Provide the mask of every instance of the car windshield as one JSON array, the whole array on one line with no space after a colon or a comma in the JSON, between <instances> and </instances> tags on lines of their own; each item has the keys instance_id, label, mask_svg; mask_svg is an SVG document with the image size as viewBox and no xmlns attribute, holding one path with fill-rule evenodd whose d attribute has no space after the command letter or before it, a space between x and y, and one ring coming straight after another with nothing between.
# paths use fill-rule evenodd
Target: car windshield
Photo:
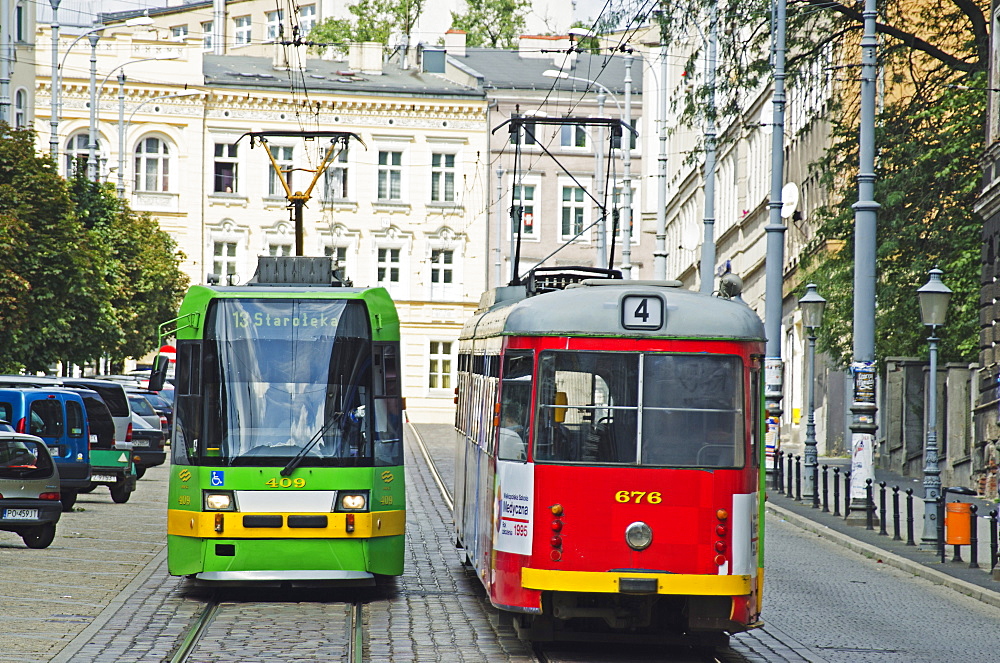
<instances>
[{"instance_id":1,"label":"car windshield","mask_svg":"<svg viewBox=\"0 0 1000 663\"><path fill-rule=\"evenodd\" d=\"M0 478L19 479L41 478L51 476L52 472L52 463L48 454L37 441L19 438L0 438Z\"/></svg>"},{"instance_id":2,"label":"car windshield","mask_svg":"<svg viewBox=\"0 0 1000 663\"><path fill-rule=\"evenodd\" d=\"M154 408L169 408L171 407L170 403L160 396L156 394L144 394L143 396L147 399Z\"/></svg>"},{"instance_id":3,"label":"car windshield","mask_svg":"<svg viewBox=\"0 0 1000 663\"><path fill-rule=\"evenodd\" d=\"M744 443L742 363L739 357L726 355L649 353L573 352L546 351L540 357L537 423L534 453L536 460L556 462L637 464L657 466L722 468L741 467L745 461Z\"/></svg>"}]
</instances>

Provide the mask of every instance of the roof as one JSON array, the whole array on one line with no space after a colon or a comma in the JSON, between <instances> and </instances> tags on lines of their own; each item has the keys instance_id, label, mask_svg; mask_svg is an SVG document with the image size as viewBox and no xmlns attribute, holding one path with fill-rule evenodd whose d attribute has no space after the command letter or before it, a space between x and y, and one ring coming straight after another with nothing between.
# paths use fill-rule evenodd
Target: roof
<instances>
[{"instance_id":1,"label":"roof","mask_svg":"<svg viewBox=\"0 0 1000 663\"><path fill-rule=\"evenodd\" d=\"M489 89L514 89L547 90L551 89L582 92L588 89L588 83L566 79L558 79L541 76L547 70L560 69L570 76L596 81L616 94L624 93L624 81L625 73L624 56L593 55L588 53L577 54L571 66L559 66L556 62L563 62L558 52L553 52L553 57L524 57L516 50L477 48L467 48L465 56L448 55L450 59L464 67L472 70L481 77L483 86ZM642 94L642 58L635 57L632 66L632 94Z\"/></svg>"},{"instance_id":2,"label":"roof","mask_svg":"<svg viewBox=\"0 0 1000 663\"><path fill-rule=\"evenodd\" d=\"M466 323L461 336L466 339L474 332L479 336L500 335L561 336L625 336L630 337L765 340L763 324L754 311L741 301L706 295L688 290L669 283L655 284L648 281L616 280L567 288L511 302L504 302ZM663 324L657 328L639 329L622 327L623 308L629 296L661 298L665 307Z\"/></svg>"},{"instance_id":3,"label":"roof","mask_svg":"<svg viewBox=\"0 0 1000 663\"><path fill-rule=\"evenodd\" d=\"M347 63L309 58L304 71L292 71L276 69L271 58L250 56L205 54L203 69L206 86L240 89L252 88L259 89L307 90L311 93L414 95L484 99L484 92L449 80L439 75L421 72L416 66L404 71L394 64L385 63L382 75L373 75L350 71Z\"/></svg>"}]
</instances>

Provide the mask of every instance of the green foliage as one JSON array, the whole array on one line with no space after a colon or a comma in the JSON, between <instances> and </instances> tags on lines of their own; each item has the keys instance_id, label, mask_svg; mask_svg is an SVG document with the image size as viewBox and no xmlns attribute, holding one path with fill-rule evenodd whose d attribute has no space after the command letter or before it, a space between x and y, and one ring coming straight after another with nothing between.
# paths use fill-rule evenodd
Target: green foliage
<instances>
[{"instance_id":1,"label":"green foliage","mask_svg":"<svg viewBox=\"0 0 1000 663\"><path fill-rule=\"evenodd\" d=\"M115 197L112 187L88 182L81 173L68 182L58 176L51 160L35 153L33 132L14 130L0 123L0 230L0 371L44 371L57 362L80 364L106 355L117 361L129 356L140 356L155 347L157 323L173 316L185 285L174 243L148 216L137 215Z\"/></svg>"},{"instance_id":2,"label":"green foliage","mask_svg":"<svg viewBox=\"0 0 1000 663\"><path fill-rule=\"evenodd\" d=\"M348 43L371 41L387 45L394 31L399 30L408 35L422 12L425 0L359 0L356 4L348 5L347 9L353 16L349 19L330 18L316 25L308 35L308 40L320 44L316 49L322 54L328 45L338 45L338 50L343 51Z\"/></svg>"},{"instance_id":3,"label":"green foliage","mask_svg":"<svg viewBox=\"0 0 1000 663\"><path fill-rule=\"evenodd\" d=\"M939 84L912 97L886 105L879 118L875 144L880 146L874 196L881 206L877 214L876 355L880 363L886 356L926 356L929 331L921 324L916 290L928 280L928 270L937 267L944 271L943 281L954 291L945 327L938 331L942 361L975 361L978 348L978 315L982 223L972 211L981 177L977 159L983 148L985 104L985 74L978 74L961 79L968 90ZM823 284L823 294L829 301L819 343L845 366L852 355L854 226L852 203L857 200L855 184L834 204L820 210L819 240L845 240L842 250L814 255L807 263L808 279ZM856 171L857 141L852 125L839 125L837 139L820 167L830 187L835 184L832 174Z\"/></svg>"},{"instance_id":4,"label":"green foliage","mask_svg":"<svg viewBox=\"0 0 1000 663\"><path fill-rule=\"evenodd\" d=\"M466 0L466 12L462 14L451 12L452 22L452 29L466 31L466 44L471 47L485 47L510 49L516 47L518 38L524 31L526 24L526 17L531 5L528 0Z\"/></svg>"}]
</instances>

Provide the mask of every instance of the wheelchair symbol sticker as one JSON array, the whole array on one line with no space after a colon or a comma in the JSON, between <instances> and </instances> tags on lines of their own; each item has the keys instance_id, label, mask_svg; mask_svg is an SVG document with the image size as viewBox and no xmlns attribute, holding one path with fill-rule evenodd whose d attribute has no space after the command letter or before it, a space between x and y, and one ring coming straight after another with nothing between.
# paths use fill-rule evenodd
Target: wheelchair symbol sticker
<instances>
[{"instance_id":1,"label":"wheelchair symbol sticker","mask_svg":"<svg viewBox=\"0 0 1000 663\"><path fill-rule=\"evenodd\" d=\"M224 485L224 471L216 470L211 472L211 479L210 477L211 486L216 487L220 487Z\"/></svg>"}]
</instances>

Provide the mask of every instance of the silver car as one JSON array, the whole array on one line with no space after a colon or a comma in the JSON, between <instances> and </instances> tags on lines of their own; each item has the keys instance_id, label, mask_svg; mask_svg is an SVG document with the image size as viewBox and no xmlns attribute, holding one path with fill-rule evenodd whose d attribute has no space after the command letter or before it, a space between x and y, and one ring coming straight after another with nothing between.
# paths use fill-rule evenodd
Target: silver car
<instances>
[{"instance_id":1,"label":"silver car","mask_svg":"<svg viewBox=\"0 0 1000 663\"><path fill-rule=\"evenodd\" d=\"M62 511L58 470L43 440L31 435L0 431L0 531L9 531L18 534L29 548L46 548L52 543Z\"/></svg>"},{"instance_id":2,"label":"silver car","mask_svg":"<svg viewBox=\"0 0 1000 663\"><path fill-rule=\"evenodd\" d=\"M144 420L152 427L157 430L162 430L162 424L163 420L155 410L151 403L142 394L134 393L127 393L128 402L130 408L133 413L139 416Z\"/></svg>"}]
</instances>

